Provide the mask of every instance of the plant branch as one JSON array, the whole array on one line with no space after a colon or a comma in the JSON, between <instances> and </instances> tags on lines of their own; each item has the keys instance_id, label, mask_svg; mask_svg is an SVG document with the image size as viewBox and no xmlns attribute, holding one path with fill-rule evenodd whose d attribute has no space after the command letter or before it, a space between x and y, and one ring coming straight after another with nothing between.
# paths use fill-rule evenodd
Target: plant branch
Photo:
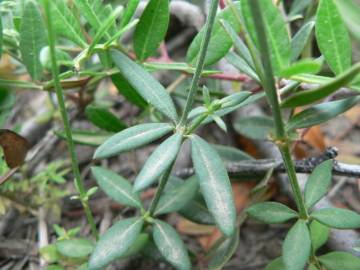
<instances>
[{"instance_id":1,"label":"plant branch","mask_svg":"<svg viewBox=\"0 0 360 270\"><path fill-rule=\"evenodd\" d=\"M257 18L254 21L259 44L259 50L261 59L263 64L264 76L260 76L262 84L267 96L272 112L275 125L275 130L274 139L280 150L293 192L300 217L306 220L308 216L303 197L297 178L294 164L291 156L289 140L285 130L278 98L278 94L271 64L270 51L267 43L267 39L265 31L265 26L260 6L259 0L253 0L250 4L250 8L253 18Z\"/></svg>"},{"instance_id":2,"label":"plant branch","mask_svg":"<svg viewBox=\"0 0 360 270\"><path fill-rule=\"evenodd\" d=\"M172 169L174 164L174 161L170 166L164 173L161 178L156 192L154 197L151 203L148 211L150 216L152 216L154 213L156 209L162 193L165 187L170 175Z\"/></svg>"},{"instance_id":3,"label":"plant branch","mask_svg":"<svg viewBox=\"0 0 360 270\"><path fill-rule=\"evenodd\" d=\"M48 37L50 52L52 74L54 79L54 86L56 93L63 122L64 128L66 135L68 147L70 154L73 172L74 174L76 187L79 193L79 196L85 211L87 219L90 225L92 233L97 240L98 234L92 213L91 212L88 201L84 184L82 181L80 173L79 166L75 150L75 148L72 136L70 124L68 116L66 109L64 97L62 87L60 83L59 74L56 55L55 44L56 41L55 32L51 15L51 1L45 0L44 4L48 27Z\"/></svg>"},{"instance_id":4,"label":"plant branch","mask_svg":"<svg viewBox=\"0 0 360 270\"><path fill-rule=\"evenodd\" d=\"M196 68L191 84L189 93L186 102L184 110L180 120L179 125L181 127L185 125L187 121L187 117L192 107L197 90L200 77L205 63L205 59L214 23L219 2L219 0L212 0L209 13L205 27L204 36L202 40L200 49L197 61Z\"/></svg>"}]
</instances>

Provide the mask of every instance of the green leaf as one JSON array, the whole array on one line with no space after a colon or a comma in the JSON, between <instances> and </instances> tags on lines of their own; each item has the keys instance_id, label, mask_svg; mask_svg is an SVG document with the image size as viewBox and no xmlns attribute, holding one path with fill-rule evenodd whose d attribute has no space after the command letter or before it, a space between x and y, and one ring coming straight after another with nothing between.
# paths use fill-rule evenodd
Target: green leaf
<instances>
[{"instance_id":1,"label":"green leaf","mask_svg":"<svg viewBox=\"0 0 360 270\"><path fill-rule=\"evenodd\" d=\"M233 14L231 9L228 7L223 10L217 14L213 28L205 60L205 66L211 65L215 63L221 59L228 52L232 45L232 41L230 37L225 33L221 25L220 20L228 21L227 22L237 34L240 30L240 26ZM203 28L196 36L193 40L187 52L186 58L188 62L194 65L196 63L200 49L202 39L203 39L205 29ZM234 5L240 14L240 2L234 2Z\"/></svg>"},{"instance_id":2,"label":"green leaf","mask_svg":"<svg viewBox=\"0 0 360 270\"><path fill-rule=\"evenodd\" d=\"M328 82L318 88L310 90L299 92L287 99L285 99L281 105L281 107L285 108L289 107L294 108L294 107L307 105L324 98L330 95L342 87L347 85L351 83L355 77L359 74L360 70L360 62L351 68L335 78Z\"/></svg>"},{"instance_id":3,"label":"green leaf","mask_svg":"<svg viewBox=\"0 0 360 270\"><path fill-rule=\"evenodd\" d=\"M131 0L133 1L128 1L126 6L125 11L121 19L120 25L120 29L123 29L131 20L131 19L135 13L136 10L140 1L141 0Z\"/></svg>"},{"instance_id":4,"label":"green leaf","mask_svg":"<svg viewBox=\"0 0 360 270\"><path fill-rule=\"evenodd\" d=\"M179 214L186 218L195 223L210 225L214 225L215 222L213 217L209 211L206 206L206 204L201 194L197 194L196 197L180 210L179 209Z\"/></svg>"},{"instance_id":5,"label":"green leaf","mask_svg":"<svg viewBox=\"0 0 360 270\"><path fill-rule=\"evenodd\" d=\"M69 239L57 241L55 244L58 252L62 255L71 258L82 258L86 257L91 254L94 248L94 245L90 240L82 238L72 238L74 239Z\"/></svg>"},{"instance_id":6,"label":"green leaf","mask_svg":"<svg viewBox=\"0 0 360 270\"><path fill-rule=\"evenodd\" d=\"M20 49L22 57L22 60L28 72L33 80L40 80L42 76L42 68L40 60L40 52L43 47L47 45L46 32L45 26L39 9L37 5L34 1L31 0L26 2L21 26L20 37Z\"/></svg>"},{"instance_id":7,"label":"green leaf","mask_svg":"<svg viewBox=\"0 0 360 270\"><path fill-rule=\"evenodd\" d=\"M304 194L305 204L307 208L312 208L326 193L331 183L332 176L332 172L333 160L327 160L316 166L316 167L309 177L306 183L305 188Z\"/></svg>"},{"instance_id":8,"label":"green leaf","mask_svg":"<svg viewBox=\"0 0 360 270\"><path fill-rule=\"evenodd\" d=\"M120 94L122 94L128 101L141 108L145 108L149 105L147 103L127 81L120 73L118 73L111 76L112 81L116 87Z\"/></svg>"},{"instance_id":9,"label":"green leaf","mask_svg":"<svg viewBox=\"0 0 360 270\"><path fill-rule=\"evenodd\" d=\"M136 240L132 245L120 258L127 258L138 255L146 245L149 241L149 234L147 233L141 233Z\"/></svg>"},{"instance_id":10,"label":"green leaf","mask_svg":"<svg viewBox=\"0 0 360 270\"><path fill-rule=\"evenodd\" d=\"M251 96L251 92L246 91L243 91L232 94L231 94L223 98L219 101L221 105L221 108L226 108L230 107L237 106L240 104L249 97Z\"/></svg>"},{"instance_id":11,"label":"green leaf","mask_svg":"<svg viewBox=\"0 0 360 270\"><path fill-rule=\"evenodd\" d=\"M319 257L319 260L323 266L324 265L328 270L356 270L360 269L360 258L357 257L349 253L343 252L331 252L327 254Z\"/></svg>"},{"instance_id":12,"label":"green leaf","mask_svg":"<svg viewBox=\"0 0 360 270\"><path fill-rule=\"evenodd\" d=\"M248 48L247 47L239 36L227 21L221 20L220 21L220 22L222 26L231 39L233 43L235 49L239 55L253 71L254 73L254 63Z\"/></svg>"},{"instance_id":13,"label":"green leaf","mask_svg":"<svg viewBox=\"0 0 360 270\"><path fill-rule=\"evenodd\" d=\"M122 6L118 6L115 10L110 13L109 15L101 24L96 30L96 33L90 45L87 50L87 54L90 55L91 55L95 47L100 41L102 38L116 22L116 19L119 17L123 10L123 8Z\"/></svg>"},{"instance_id":14,"label":"green leaf","mask_svg":"<svg viewBox=\"0 0 360 270\"><path fill-rule=\"evenodd\" d=\"M302 12L305 8L307 8L311 2L311 0L296 0L292 2L291 8L289 14L289 16L293 16L298 14Z\"/></svg>"},{"instance_id":15,"label":"green leaf","mask_svg":"<svg viewBox=\"0 0 360 270\"><path fill-rule=\"evenodd\" d=\"M174 128L172 125L165 123L148 123L146 124L142 124L128 128L112 136L107 140L95 151L94 158L97 159L101 159L110 157L120 153L128 151L145 145L155 140L160 138L170 132Z\"/></svg>"},{"instance_id":16,"label":"green leaf","mask_svg":"<svg viewBox=\"0 0 360 270\"><path fill-rule=\"evenodd\" d=\"M245 60L244 60L239 56L235 53L230 51L226 56L225 59L232 65L240 72L245 74L257 81L259 82L260 80L258 76L252 68L247 64Z\"/></svg>"},{"instance_id":17,"label":"green leaf","mask_svg":"<svg viewBox=\"0 0 360 270\"><path fill-rule=\"evenodd\" d=\"M311 74L315 74L319 72L321 68L321 64L317 61L312 59L303 59L299 61L286 68L280 72L280 76L287 78L288 78L295 75L304 73Z\"/></svg>"},{"instance_id":18,"label":"green leaf","mask_svg":"<svg viewBox=\"0 0 360 270\"><path fill-rule=\"evenodd\" d=\"M246 211L248 215L262 222L269 224L276 224L283 223L291 219L298 217L298 213L285 205L280 203L274 202L263 202L261 203L257 203L249 207Z\"/></svg>"},{"instance_id":19,"label":"green leaf","mask_svg":"<svg viewBox=\"0 0 360 270\"><path fill-rule=\"evenodd\" d=\"M196 178L192 177L180 185L163 194L160 198L159 202L155 211L155 215L159 215L177 211L181 209L186 205L194 198L198 191L198 182Z\"/></svg>"},{"instance_id":20,"label":"green leaf","mask_svg":"<svg viewBox=\"0 0 360 270\"><path fill-rule=\"evenodd\" d=\"M175 122L177 119L177 115L175 107L172 101L170 96L164 88L164 87L139 65L135 63L122 53L116 50L111 50L111 54L115 64L129 84L146 100L159 110L161 112L167 116Z\"/></svg>"},{"instance_id":21,"label":"green leaf","mask_svg":"<svg viewBox=\"0 0 360 270\"><path fill-rule=\"evenodd\" d=\"M299 113L294 115L289 121L286 126L286 130L292 130L300 128L305 128L317 125L326 122L331 119L345 112L360 102L360 97L351 97L335 101L327 102L313 106L304 110Z\"/></svg>"},{"instance_id":22,"label":"green leaf","mask_svg":"<svg viewBox=\"0 0 360 270\"><path fill-rule=\"evenodd\" d=\"M229 178L223 163L216 151L205 141L196 135L191 136L192 150L192 158L196 174L199 180L201 191L205 199L207 205L221 231L228 236L232 235L235 231L236 218L236 214L231 186Z\"/></svg>"},{"instance_id":23,"label":"green leaf","mask_svg":"<svg viewBox=\"0 0 360 270\"><path fill-rule=\"evenodd\" d=\"M279 257L277 258L272 261L266 266L264 270L287 270L284 264L282 257Z\"/></svg>"},{"instance_id":24,"label":"green leaf","mask_svg":"<svg viewBox=\"0 0 360 270\"><path fill-rule=\"evenodd\" d=\"M272 132L274 128L274 124L272 118L263 116L249 116L251 117L246 117L238 119L234 124L234 127L237 132L242 135L249 138L257 140L264 140L269 139L269 136L271 132Z\"/></svg>"},{"instance_id":25,"label":"green leaf","mask_svg":"<svg viewBox=\"0 0 360 270\"><path fill-rule=\"evenodd\" d=\"M136 217L122 220L118 222L102 235L97 243L89 261L89 270L100 270L108 264L117 258L123 255L135 242L140 234L144 222L142 218Z\"/></svg>"},{"instance_id":26,"label":"green leaf","mask_svg":"<svg viewBox=\"0 0 360 270\"><path fill-rule=\"evenodd\" d=\"M287 270L303 270L305 266L309 259L311 250L311 243L310 234L305 220L298 220L288 233L285 239L283 246L283 261L285 265Z\"/></svg>"},{"instance_id":27,"label":"green leaf","mask_svg":"<svg viewBox=\"0 0 360 270\"><path fill-rule=\"evenodd\" d=\"M329 65L335 74L339 74L350 68L351 64L351 45L349 35L347 29L333 0L320 0L317 12L315 30L318 47Z\"/></svg>"},{"instance_id":28,"label":"green leaf","mask_svg":"<svg viewBox=\"0 0 360 270\"><path fill-rule=\"evenodd\" d=\"M69 9L65 1L61 0L55 0L51 6L51 11L53 15L53 24L57 35L64 37L70 40L76 44L83 48L87 46L79 21L75 18L73 14Z\"/></svg>"},{"instance_id":29,"label":"green leaf","mask_svg":"<svg viewBox=\"0 0 360 270\"><path fill-rule=\"evenodd\" d=\"M323 224L332 228L343 229L355 229L360 228L360 215L352 211L347 209L337 208L326 208L315 211L311 215L312 217Z\"/></svg>"},{"instance_id":30,"label":"green leaf","mask_svg":"<svg viewBox=\"0 0 360 270\"><path fill-rule=\"evenodd\" d=\"M233 256L237 249L239 245L240 236L239 234L239 230L237 230L234 234L234 235L225 239L214 251L209 254L210 259L208 263L208 269L211 270L221 270L231 258Z\"/></svg>"},{"instance_id":31,"label":"green leaf","mask_svg":"<svg viewBox=\"0 0 360 270\"><path fill-rule=\"evenodd\" d=\"M263 0L261 3L261 7L263 15L264 22L266 29L268 46L270 50L272 66L276 75L282 70L288 66L290 62L290 57L291 51L289 37L284 20L282 16L276 6L274 6L272 0ZM241 1L241 8L247 31L248 31L254 42L259 49L259 45L255 28L254 20L257 20L257 18L253 18L250 10L250 6L251 0Z\"/></svg>"},{"instance_id":32,"label":"green leaf","mask_svg":"<svg viewBox=\"0 0 360 270\"><path fill-rule=\"evenodd\" d=\"M176 133L170 137L157 147L155 151L149 157L136 178L134 184L134 191L137 192L146 188L157 180L171 165L175 160L180 149L182 141L182 134Z\"/></svg>"},{"instance_id":33,"label":"green leaf","mask_svg":"<svg viewBox=\"0 0 360 270\"><path fill-rule=\"evenodd\" d=\"M126 128L127 126L112 113L107 109L107 108L94 105L89 105L86 107L85 114L86 116L89 120L91 122L98 127L107 131L112 132L118 132Z\"/></svg>"},{"instance_id":34,"label":"green leaf","mask_svg":"<svg viewBox=\"0 0 360 270\"><path fill-rule=\"evenodd\" d=\"M315 252L322 246L327 242L330 232L330 228L326 226L315 220L314 219L311 223L309 228L310 230L311 239L312 245L314 252Z\"/></svg>"},{"instance_id":35,"label":"green leaf","mask_svg":"<svg viewBox=\"0 0 360 270\"><path fill-rule=\"evenodd\" d=\"M101 0L74 0L74 2L77 7L81 13L90 25L91 25L93 29L99 29L101 25L102 22L109 16L112 11L110 7L104 4L103 4ZM109 33L105 33L106 37L108 38L110 37Z\"/></svg>"},{"instance_id":36,"label":"green leaf","mask_svg":"<svg viewBox=\"0 0 360 270\"><path fill-rule=\"evenodd\" d=\"M153 238L156 245L160 252L169 263L179 270L191 270L191 263L186 249L183 242L175 230L171 226L166 223L159 220L155 220L153 230Z\"/></svg>"},{"instance_id":37,"label":"green leaf","mask_svg":"<svg viewBox=\"0 0 360 270\"><path fill-rule=\"evenodd\" d=\"M100 167L92 167L91 170L98 184L101 188L109 197L123 205L130 206L138 208L142 208L142 204L139 195L132 191L132 187L128 180L117 174L107 169Z\"/></svg>"},{"instance_id":38,"label":"green leaf","mask_svg":"<svg viewBox=\"0 0 360 270\"><path fill-rule=\"evenodd\" d=\"M170 15L169 12L169 0L150 0L140 18L140 20L136 28L134 35L134 49L138 59L141 61L143 61L154 53L159 46L161 42L165 37L168 28Z\"/></svg>"},{"instance_id":39,"label":"green leaf","mask_svg":"<svg viewBox=\"0 0 360 270\"><path fill-rule=\"evenodd\" d=\"M215 145L213 144L212 146L217 152L221 158L224 162L237 162L243 160L253 160L253 157L252 157L245 152L242 151L234 147L222 145Z\"/></svg>"},{"instance_id":40,"label":"green leaf","mask_svg":"<svg viewBox=\"0 0 360 270\"><path fill-rule=\"evenodd\" d=\"M314 265L316 264L311 264L313 263L309 264L308 269L306 270L318 270L318 268Z\"/></svg>"},{"instance_id":41,"label":"green leaf","mask_svg":"<svg viewBox=\"0 0 360 270\"><path fill-rule=\"evenodd\" d=\"M74 143L82 145L97 146L98 146L102 144L111 137L112 134L106 133L93 132L85 130L72 130L72 135ZM64 131L55 131L55 134L61 138L65 140L66 140L66 135Z\"/></svg>"},{"instance_id":42,"label":"green leaf","mask_svg":"<svg viewBox=\"0 0 360 270\"><path fill-rule=\"evenodd\" d=\"M292 39L291 42L291 60L292 62L299 58L299 57L309 40L311 36L312 31L315 25L315 22L311 21L302 26Z\"/></svg>"},{"instance_id":43,"label":"green leaf","mask_svg":"<svg viewBox=\"0 0 360 270\"><path fill-rule=\"evenodd\" d=\"M358 42L360 42L360 30L358 26L360 25L360 7L357 1L353 0L335 0L335 2L342 16L342 18L346 24L352 36L357 39Z\"/></svg>"}]
</instances>

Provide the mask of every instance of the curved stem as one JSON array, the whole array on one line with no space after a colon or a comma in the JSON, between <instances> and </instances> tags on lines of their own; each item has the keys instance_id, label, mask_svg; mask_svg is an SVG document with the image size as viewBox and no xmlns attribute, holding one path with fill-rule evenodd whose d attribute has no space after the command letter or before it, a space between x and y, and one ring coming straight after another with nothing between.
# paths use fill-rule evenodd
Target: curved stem
<instances>
[{"instance_id":1,"label":"curved stem","mask_svg":"<svg viewBox=\"0 0 360 270\"><path fill-rule=\"evenodd\" d=\"M73 171L75 179L75 184L78 191L80 199L84 208L85 213L88 221L90 225L92 233L97 240L98 234L92 213L91 212L86 194L86 190L81 178L79 167L74 144L72 136L70 124L67 113L65 103L63 92L60 82L55 47L55 31L53 27L53 22L51 16L51 8L50 10L51 1L45 0L44 4L48 27L48 36L50 52L51 63L52 73L54 80L54 88L55 88L57 97L66 135L68 147L70 154L72 166Z\"/></svg>"}]
</instances>

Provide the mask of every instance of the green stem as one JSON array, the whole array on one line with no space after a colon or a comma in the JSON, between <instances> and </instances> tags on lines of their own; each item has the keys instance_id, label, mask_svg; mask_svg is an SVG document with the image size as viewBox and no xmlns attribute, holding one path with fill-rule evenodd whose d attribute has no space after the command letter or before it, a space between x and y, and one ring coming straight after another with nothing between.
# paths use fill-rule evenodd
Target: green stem
<instances>
[{"instance_id":1,"label":"green stem","mask_svg":"<svg viewBox=\"0 0 360 270\"><path fill-rule=\"evenodd\" d=\"M174 161L164 173L161 178L156 192L154 197L150 205L148 212L151 217L154 213L156 209L162 193L165 187L170 175L172 169L174 164Z\"/></svg>"},{"instance_id":2,"label":"green stem","mask_svg":"<svg viewBox=\"0 0 360 270\"><path fill-rule=\"evenodd\" d=\"M81 179L81 177L74 144L72 136L70 124L67 113L65 103L63 92L60 82L55 48L55 44L56 40L55 33L53 26L53 22L51 16L51 8L50 10L51 1L45 0L44 4L48 27L48 36L50 52L51 64L52 72L54 80L54 88L55 88L57 97L66 135L68 147L70 154L75 181L76 187L79 193L80 199L83 205L86 216L91 228L92 233L97 240L98 238L98 234L92 213L91 212L86 194L85 187Z\"/></svg>"},{"instance_id":3,"label":"green stem","mask_svg":"<svg viewBox=\"0 0 360 270\"><path fill-rule=\"evenodd\" d=\"M204 32L204 36L202 40L199 55L197 61L196 68L191 84L188 96L186 102L185 107L178 126L182 127L186 124L187 120L188 113L189 113L192 107L197 90L200 77L201 77L202 71L204 67L206 55L211 35L213 26L215 21L216 13L219 2L219 0L212 0Z\"/></svg>"},{"instance_id":4,"label":"green stem","mask_svg":"<svg viewBox=\"0 0 360 270\"><path fill-rule=\"evenodd\" d=\"M260 6L259 0L251 1L250 7L253 18L257 18L254 21L258 39L259 41L259 49L261 58L263 65L264 75L262 81L263 88L264 88L270 105L272 110L275 126L275 140L282 155L289 179L293 192L300 217L304 219L308 219L308 216L304 201L297 178L293 161L291 157L289 141L288 136L285 130L278 98L278 93L276 88L275 81L271 64L270 53L267 42L263 18Z\"/></svg>"}]
</instances>

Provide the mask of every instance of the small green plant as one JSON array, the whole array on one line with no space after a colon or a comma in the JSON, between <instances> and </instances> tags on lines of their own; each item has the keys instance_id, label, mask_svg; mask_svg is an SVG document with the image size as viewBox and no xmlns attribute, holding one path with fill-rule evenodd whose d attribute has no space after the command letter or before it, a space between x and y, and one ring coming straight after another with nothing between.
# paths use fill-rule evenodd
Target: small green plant
<instances>
[{"instance_id":1,"label":"small green plant","mask_svg":"<svg viewBox=\"0 0 360 270\"><path fill-rule=\"evenodd\" d=\"M250 159L246 154L211 144L196 134L199 127L213 122L226 133L227 128L223 117L244 106L266 98L273 117L251 117L242 119L234 126L239 132L254 138L271 140L280 151L296 205L295 210L276 202L260 202L272 169L254 190L247 215L264 223L273 224L295 221L284 240L282 256L269 263L266 270L300 270L304 269L351 270L360 269L360 259L346 252L318 253L319 248L327 242L330 228L343 229L360 228L360 215L349 210L334 208L315 210L314 205L325 196L331 183L333 160L327 160L317 166L308 179L304 192L300 188L291 154L292 142L297 139L297 130L323 123L343 113L360 102L359 63L352 65L350 37L340 12L347 7L342 1L332 0L308 1L293 1L286 22L278 7L280 1L264 0L225 1L226 7L218 12L219 0L212 0L205 26L196 36L188 49L185 63L148 61L157 51L167 32L170 18L169 0L149 0L140 18L133 19L140 0L129 0L126 6L105 4L99 0L75 0L70 2L63 0L26 0L19 4L9 1L0 2L0 12L12 15L0 20L0 55L5 53L20 63L31 78L32 82L0 77L0 87L55 91L65 131L57 131L58 135L67 141L78 196L73 197L81 201L95 241L76 236L79 230L66 230L56 226L57 241L41 250L42 256L53 264L47 269L103 269L115 260L142 254L150 244L154 244L161 257L176 269L189 270L196 264L195 257L188 249L175 229L162 219L163 215L176 212L197 223L215 224L224 235L206 257L208 264L207 269L221 269L235 252L239 241L239 227L245 215L237 216L230 181L222 153L227 152L234 159ZM113 157L147 145L161 139L161 143L150 155L132 183L120 175L104 167L92 166L91 171L101 189L114 201L134 209L134 216L117 221L100 237L89 203L97 187L86 189L82 179L75 149L75 143L97 146L94 155L96 161ZM224 58L264 91L257 93L242 90L229 94L219 93L200 83L201 78L221 78L221 74L211 67ZM128 126L110 111L112 104L96 98L96 86L109 77L127 101L143 110L136 125ZM64 97L64 90L79 88L80 105L85 105L85 117L103 132L76 131L71 129ZM182 96L164 86L149 73L157 70L172 70L192 77L190 84ZM171 175L174 164L185 141L190 141L195 176L183 181ZM59 166L55 163L32 180L45 188L49 181L62 184L67 170L58 172ZM157 183L157 189L149 207L140 198L140 193ZM0 110L6 114L14 101L9 94L0 92ZM334 101L329 99L340 87L349 87L355 95ZM290 40L291 22L299 20L299 13L304 23ZM316 40L321 56L315 59L311 50L314 26ZM132 48L120 38L134 28ZM316 75L324 68L325 62L334 76ZM302 90L301 83L311 83L319 85L310 90ZM91 104L84 99L84 91L91 96ZM8 19L16 14L10 28ZM294 109L305 106L300 113ZM0 125L5 121L1 114ZM246 126L255 128L249 131Z\"/></svg>"}]
</instances>

